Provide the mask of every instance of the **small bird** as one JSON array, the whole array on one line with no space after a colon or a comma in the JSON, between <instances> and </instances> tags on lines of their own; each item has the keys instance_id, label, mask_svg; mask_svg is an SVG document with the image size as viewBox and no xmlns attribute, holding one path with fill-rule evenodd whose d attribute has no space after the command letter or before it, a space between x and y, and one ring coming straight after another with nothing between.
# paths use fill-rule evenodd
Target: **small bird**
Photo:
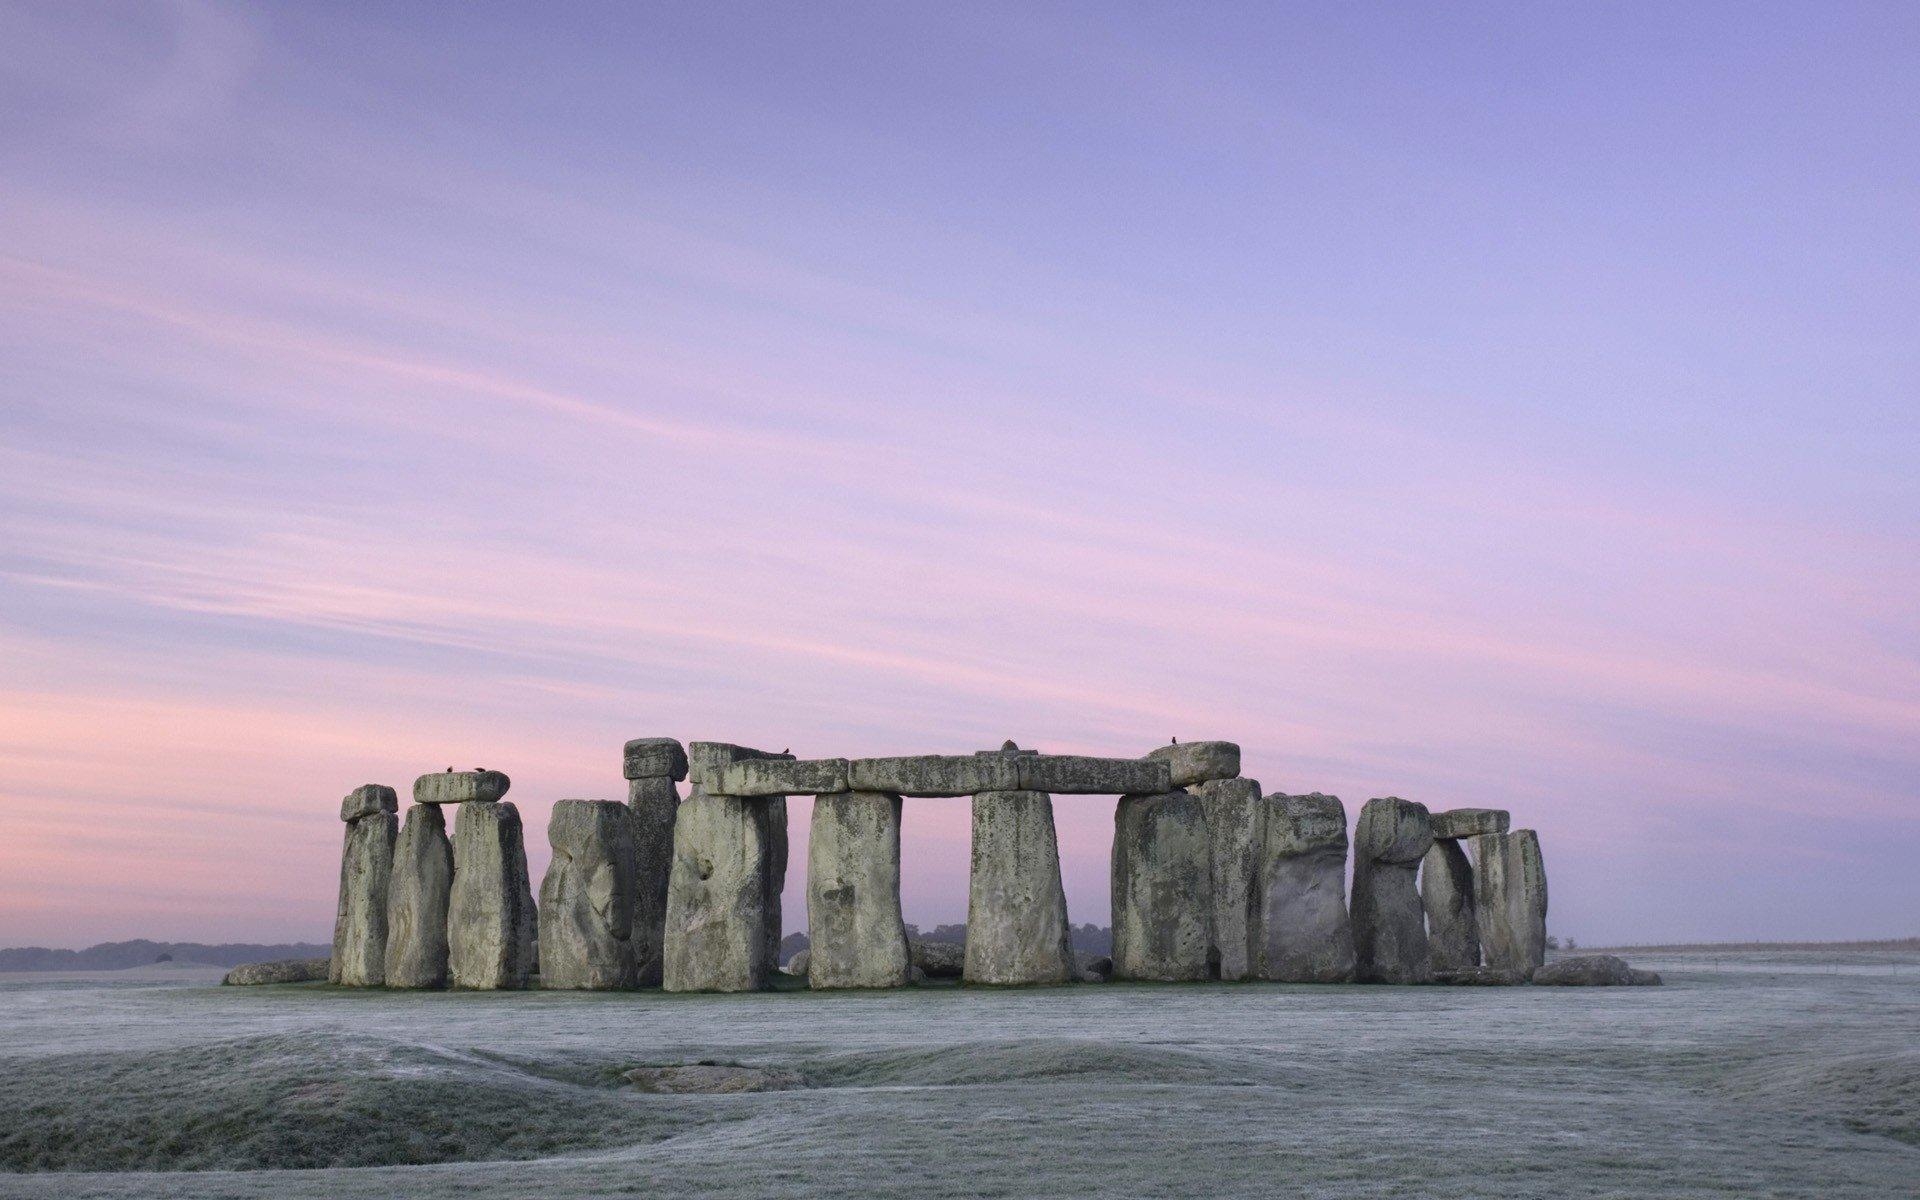
<instances>
[{"instance_id":1,"label":"small bird","mask_svg":"<svg viewBox=\"0 0 1920 1200\"><path fill-rule=\"evenodd\" d=\"M782 754L791 753L790 748L783 748Z\"/></svg>"},{"instance_id":2,"label":"small bird","mask_svg":"<svg viewBox=\"0 0 1920 1200\"><path fill-rule=\"evenodd\" d=\"M1178 741L1177 737L1173 737L1169 743L1173 745L1177 745Z\"/></svg>"},{"instance_id":3,"label":"small bird","mask_svg":"<svg viewBox=\"0 0 1920 1200\"><path fill-rule=\"evenodd\" d=\"M446 769L446 773L452 773L453 769L450 765Z\"/></svg>"}]
</instances>

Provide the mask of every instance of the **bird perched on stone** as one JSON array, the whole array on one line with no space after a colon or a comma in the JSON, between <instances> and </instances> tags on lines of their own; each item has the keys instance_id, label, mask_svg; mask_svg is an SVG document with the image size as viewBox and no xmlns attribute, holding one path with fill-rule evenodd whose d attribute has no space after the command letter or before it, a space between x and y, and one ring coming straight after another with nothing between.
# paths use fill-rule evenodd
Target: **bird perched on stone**
<instances>
[{"instance_id":1,"label":"bird perched on stone","mask_svg":"<svg viewBox=\"0 0 1920 1200\"><path fill-rule=\"evenodd\" d=\"M450 765L446 769L446 773L452 773L453 769Z\"/></svg>"}]
</instances>

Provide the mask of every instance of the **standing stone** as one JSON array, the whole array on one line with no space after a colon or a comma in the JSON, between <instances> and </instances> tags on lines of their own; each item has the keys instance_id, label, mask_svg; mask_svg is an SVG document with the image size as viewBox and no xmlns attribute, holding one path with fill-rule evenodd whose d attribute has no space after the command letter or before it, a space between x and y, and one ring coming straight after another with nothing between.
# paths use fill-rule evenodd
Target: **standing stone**
<instances>
[{"instance_id":1,"label":"standing stone","mask_svg":"<svg viewBox=\"0 0 1920 1200\"><path fill-rule=\"evenodd\" d=\"M1343 804L1337 797L1317 793L1294 796L1276 794L1267 799L1265 855L1261 870L1259 977L1266 980L1300 983L1342 983L1352 981L1355 965L1354 941L1345 895L1348 838Z\"/></svg>"},{"instance_id":2,"label":"standing stone","mask_svg":"<svg viewBox=\"0 0 1920 1200\"><path fill-rule=\"evenodd\" d=\"M661 984L667 901L672 867L675 817L681 801L676 781L685 779L690 768L687 754L677 741L667 738L641 738L626 742L623 754L623 772L628 781L628 800L634 848L634 881L632 945L638 986L653 987Z\"/></svg>"},{"instance_id":3,"label":"standing stone","mask_svg":"<svg viewBox=\"0 0 1920 1200\"><path fill-rule=\"evenodd\" d=\"M633 945L634 851L631 815L619 802L569 799L555 803L548 829L553 855L540 891L541 932L539 969L542 988L610 990L636 987L637 970Z\"/></svg>"},{"instance_id":4,"label":"standing stone","mask_svg":"<svg viewBox=\"0 0 1920 1200\"><path fill-rule=\"evenodd\" d=\"M1183 790L1157 794L1123 796L1117 805L1111 867L1113 976L1120 979L1171 981L1205 980L1211 976L1212 925L1211 846L1206 814L1200 799Z\"/></svg>"},{"instance_id":5,"label":"standing stone","mask_svg":"<svg viewBox=\"0 0 1920 1200\"><path fill-rule=\"evenodd\" d=\"M966 982L985 984L1063 984L1075 978L1066 905L1060 872L1051 797L1043 792L1018 790L983 792L973 796L968 923L963 976Z\"/></svg>"},{"instance_id":6,"label":"standing stone","mask_svg":"<svg viewBox=\"0 0 1920 1200\"><path fill-rule=\"evenodd\" d=\"M1423 860L1420 872L1420 889L1427 922L1433 970L1438 971L1459 971L1480 966L1480 943L1475 912L1473 870L1458 840L1436 838Z\"/></svg>"},{"instance_id":7,"label":"standing stone","mask_svg":"<svg viewBox=\"0 0 1920 1200\"><path fill-rule=\"evenodd\" d=\"M342 801L341 818L346 824L332 953L328 975L330 982L350 986L380 986L385 980L384 964L388 934L387 905L397 823L397 797L393 788L368 784L354 790Z\"/></svg>"},{"instance_id":8,"label":"standing stone","mask_svg":"<svg viewBox=\"0 0 1920 1200\"><path fill-rule=\"evenodd\" d=\"M527 987L534 972L536 921L524 848L522 822L515 804L471 802L460 805L454 838L454 875L448 922L449 964L452 985L469 989L518 989Z\"/></svg>"},{"instance_id":9,"label":"standing stone","mask_svg":"<svg viewBox=\"0 0 1920 1200\"><path fill-rule=\"evenodd\" d=\"M1356 979L1363 983L1422 983L1431 980L1432 966L1423 907L1416 882L1418 867L1433 842L1426 807L1394 797L1371 799L1362 809L1355 832L1352 920L1356 954Z\"/></svg>"},{"instance_id":10,"label":"standing stone","mask_svg":"<svg viewBox=\"0 0 1920 1200\"><path fill-rule=\"evenodd\" d=\"M902 801L898 795L872 792L821 794L814 801L809 848L808 877L808 978L813 989L905 987L912 971L900 900L900 840Z\"/></svg>"},{"instance_id":11,"label":"standing stone","mask_svg":"<svg viewBox=\"0 0 1920 1200\"><path fill-rule=\"evenodd\" d=\"M453 872L453 851L445 829L444 811L439 805L411 805L396 843L388 903L388 937L385 964L386 986L396 988L442 988L447 985L449 966L447 932Z\"/></svg>"},{"instance_id":12,"label":"standing stone","mask_svg":"<svg viewBox=\"0 0 1920 1200\"><path fill-rule=\"evenodd\" d=\"M1217 965L1216 978L1232 981L1254 978L1258 955L1260 902L1259 868L1263 849L1266 804L1262 801L1259 782L1241 777L1200 782L1188 789L1201 803L1210 839L1212 954Z\"/></svg>"},{"instance_id":13,"label":"standing stone","mask_svg":"<svg viewBox=\"0 0 1920 1200\"><path fill-rule=\"evenodd\" d=\"M1471 839L1474 855L1475 909L1487 967L1515 972L1524 980L1545 963L1547 885L1537 832L1524 829L1506 833L1482 835Z\"/></svg>"},{"instance_id":14,"label":"standing stone","mask_svg":"<svg viewBox=\"0 0 1920 1200\"><path fill-rule=\"evenodd\" d=\"M674 853L667 908L662 985L669 991L750 991L767 988L778 960L778 907L769 905L768 889L783 881L786 849L784 801L710 794L696 781L679 809L674 834Z\"/></svg>"}]
</instances>

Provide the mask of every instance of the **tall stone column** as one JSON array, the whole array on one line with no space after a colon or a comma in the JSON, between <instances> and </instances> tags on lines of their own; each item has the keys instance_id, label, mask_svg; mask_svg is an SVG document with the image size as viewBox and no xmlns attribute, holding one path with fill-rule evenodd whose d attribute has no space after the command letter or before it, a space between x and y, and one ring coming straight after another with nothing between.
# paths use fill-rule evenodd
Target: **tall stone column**
<instances>
[{"instance_id":1,"label":"tall stone column","mask_svg":"<svg viewBox=\"0 0 1920 1200\"><path fill-rule=\"evenodd\" d=\"M1258 780L1237 777L1199 782L1189 788L1204 809L1211 850L1212 936L1218 978L1229 981L1255 978L1260 942L1261 890L1259 872L1265 837L1267 810Z\"/></svg>"},{"instance_id":2,"label":"tall stone column","mask_svg":"<svg viewBox=\"0 0 1920 1200\"><path fill-rule=\"evenodd\" d=\"M739 796L714 791L726 766L750 759L792 760L791 754L773 754L724 743L694 742L688 747L690 792L677 811L665 928L662 985L669 991L746 991L767 988L777 963L781 932L780 899L787 861L786 797L774 795Z\"/></svg>"},{"instance_id":3,"label":"tall stone column","mask_svg":"<svg viewBox=\"0 0 1920 1200\"><path fill-rule=\"evenodd\" d=\"M986 791L973 795L968 927L963 974L964 981L983 984L1062 984L1076 979L1050 794L1037 790Z\"/></svg>"},{"instance_id":4,"label":"tall stone column","mask_svg":"<svg viewBox=\"0 0 1920 1200\"><path fill-rule=\"evenodd\" d=\"M491 770L423 776L415 785L415 803L459 804L453 843L455 872L450 898L448 930L450 980L454 987L485 990L526 988L535 972L537 920L525 854L522 820L514 804L501 799L510 785L505 775Z\"/></svg>"},{"instance_id":5,"label":"tall stone column","mask_svg":"<svg viewBox=\"0 0 1920 1200\"><path fill-rule=\"evenodd\" d=\"M1423 906L1416 883L1417 869L1432 843L1428 810L1422 805L1391 797L1368 800L1358 819L1354 841L1355 861L1351 917L1356 951L1356 980L1365 983L1422 983L1431 980L1432 967Z\"/></svg>"},{"instance_id":6,"label":"tall stone column","mask_svg":"<svg viewBox=\"0 0 1920 1200\"><path fill-rule=\"evenodd\" d=\"M1211 976L1213 899L1211 883L1211 840L1202 801L1184 790L1159 794L1122 796L1117 805L1111 863L1113 974L1116 979L1168 981L1206 980Z\"/></svg>"},{"instance_id":7,"label":"tall stone column","mask_svg":"<svg viewBox=\"0 0 1920 1200\"><path fill-rule=\"evenodd\" d=\"M633 820L627 807L617 802L567 799L555 804L548 829L553 855L540 892L540 975L542 988L608 990L635 988L638 976L632 936L635 891Z\"/></svg>"},{"instance_id":8,"label":"tall stone column","mask_svg":"<svg viewBox=\"0 0 1920 1200\"><path fill-rule=\"evenodd\" d=\"M446 832L443 808L434 804L416 804L410 806L394 848L394 862L388 899L388 933L385 963L386 986L393 988L444 988L448 981L449 966L447 932L453 872L452 846Z\"/></svg>"},{"instance_id":9,"label":"tall stone column","mask_svg":"<svg viewBox=\"0 0 1920 1200\"><path fill-rule=\"evenodd\" d=\"M880 988L905 986L910 980L910 960L900 901L900 840L902 800L897 794L856 791L817 795L814 804L809 845L808 884L809 983L814 988Z\"/></svg>"},{"instance_id":10,"label":"tall stone column","mask_svg":"<svg viewBox=\"0 0 1920 1200\"><path fill-rule=\"evenodd\" d=\"M1427 919L1433 967L1436 972L1466 970L1480 966L1481 946L1473 870L1460 839L1507 831L1509 816L1505 811L1490 809L1455 809L1431 814L1430 823L1435 842L1423 861L1420 874L1420 888Z\"/></svg>"},{"instance_id":11,"label":"tall stone column","mask_svg":"<svg viewBox=\"0 0 1920 1200\"><path fill-rule=\"evenodd\" d=\"M1471 839L1474 853L1475 906L1486 964L1490 968L1510 971L1525 979L1545 963L1547 886L1537 832L1523 829L1507 833L1484 834Z\"/></svg>"},{"instance_id":12,"label":"tall stone column","mask_svg":"<svg viewBox=\"0 0 1920 1200\"><path fill-rule=\"evenodd\" d=\"M342 802L340 814L346 825L329 980L347 986L380 986L385 980L384 964L388 934L387 907L397 823L397 796L391 787L368 784L354 790Z\"/></svg>"},{"instance_id":13,"label":"tall stone column","mask_svg":"<svg viewBox=\"0 0 1920 1200\"><path fill-rule=\"evenodd\" d=\"M1345 895L1348 840L1344 808L1338 797L1316 793L1296 796L1275 794L1267 799L1265 855L1260 874L1262 899L1258 972L1261 979L1299 983L1342 983L1352 981L1355 965L1354 941Z\"/></svg>"},{"instance_id":14,"label":"tall stone column","mask_svg":"<svg viewBox=\"0 0 1920 1200\"><path fill-rule=\"evenodd\" d=\"M687 778L689 762L682 744L671 738L639 738L624 744L623 773L628 782L628 806L632 820L634 852L633 946L638 986L653 987L661 984L667 901L672 870L675 817L681 802L677 782Z\"/></svg>"}]
</instances>

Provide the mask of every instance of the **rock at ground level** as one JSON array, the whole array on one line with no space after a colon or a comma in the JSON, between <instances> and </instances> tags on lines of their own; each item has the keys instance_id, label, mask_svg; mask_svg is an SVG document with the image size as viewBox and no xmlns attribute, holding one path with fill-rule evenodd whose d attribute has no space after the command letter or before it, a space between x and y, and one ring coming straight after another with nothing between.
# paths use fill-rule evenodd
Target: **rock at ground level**
<instances>
[{"instance_id":1,"label":"rock at ground level","mask_svg":"<svg viewBox=\"0 0 1920 1200\"><path fill-rule=\"evenodd\" d=\"M1421 896L1427 920L1432 966L1435 971L1455 971L1480 965L1480 944L1475 913L1472 870L1465 852L1457 841L1436 839L1421 863L1419 881Z\"/></svg>"},{"instance_id":2,"label":"rock at ground level","mask_svg":"<svg viewBox=\"0 0 1920 1200\"><path fill-rule=\"evenodd\" d=\"M1475 886L1475 908L1485 964L1529 976L1545 962L1546 941L1547 889L1538 835L1525 829L1503 834L1484 835L1471 840Z\"/></svg>"},{"instance_id":3,"label":"rock at ground level","mask_svg":"<svg viewBox=\"0 0 1920 1200\"><path fill-rule=\"evenodd\" d=\"M1338 983L1351 981L1354 968L1354 947L1345 890L1348 838L1343 804L1335 797L1318 793L1298 796L1272 795L1265 800L1265 854L1262 866L1257 971L1259 978L1280 982Z\"/></svg>"},{"instance_id":4,"label":"rock at ground level","mask_svg":"<svg viewBox=\"0 0 1920 1200\"><path fill-rule=\"evenodd\" d=\"M659 986L662 979L666 913L672 867L675 820L681 801L674 779L665 774L629 779L628 800L634 850L634 884L632 944L636 965L636 985L643 987ZM678 769L685 775L684 762Z\"/></svg>"},{"instance_id":5,"label":"rock at ground level","mask_svg":"<svg viewBox=\"0 0 1920 1200\"><path fill-rule=\"evenodd\" d=\"M979 793L973 797L968 933L964 949L964 977L967 982L985 984L1064 984L1074 979L1066 902L1061 880L1051 797L1042 791L1017 790Z\"/></svg>"},{"instance_id":6,"label":"rock at ground level","mask_svg":"<svg viewBox=\"0 0 1920 1200\"><path fill-rule=\"evenodd\" d=\"M1104 956L1076 955L1076 964L1081 982L1096 983L1108 982L1113 977L1114 965L1112 957Z\"/></svg>"},{"instance_id":7,"label":"rock at ground level","mask_svg":"<svg viewBox=\"0 0 1920 1200\"><path fill-rule=\"evenodd\" d=\"M329 973L329 959L325 958L279 960L244 965L233 968L222 980L223 985L246 986L326 981Z\"/></svg>"},{"instance_id":8,"label":"rock at ground level","mask_svg":"<svg viewBox=\"0 0 1920 1200\"><path fill-rule=\"evenodd\" d=\"M1433 844L1425 807L1393 796L1368 800L1356 824L1351 917L1355 950L1355 980L1364 983L1408 984L1428 982L1433 968L1424 908L1416 882L1417 867Z\"/></svg>"},{"instance_id":9,"label":"rock at ground level","mask_svg":"<svg viewBox=\"0 0 1920 1200\"><path fill-rule=\"evenodd\" d=\"M542 988L609 990L632 988L637 984L637 967L632 941L635 863L631 814L625 805L615 801L562 799L553 808L548 831L553 854L540 891L541 938L539 970Z\"/></svg>"},{"instance_id":10,"label":"rock at ground level","mask_svg":"<svg viewBox=\"0 0 1920 1200\"><path fill-rule=\"evenodd\" d=\"M811 953L810 948L797 951L788 961L783 970L786 974L797 977L806 978L810 969Z\"/></svg>"},{"instance_id":11,"label":"rock at ground level","mask_svg":"<svg viewBox=\"0 0 1920 1200\"><path fill-rule=\"evenodd\" d=\"M1146 758L1164 760L1169 764L1171 788L1184 788L1211 780L1222 780L1239 776L1241 768L1241 749L1237 744L1225 741L1199 741L1186 743L1175 743L1150 751Z\"/></svg>"},{"instance_id":12,"label":"rock at ground level","mask_svg":"<svg viewBox=\"0 0 1920 1200\"><path fill-rule=\"evenodd\" d=\"M734 1094L797 1089L808 1086L804 1077L797 1072L773 1068L760 1068L714 1062L693 1064L638 1067L624 1072L622 1077L639 1091L666 1094Z\"/></svg>"},{"instance_id":13,"label":"rock at ground level","mask_svg":"<svg viewBox=\"0 0 1920 1200\"><path fill-rule=\"evenodd\" d=\"M485 990L526 988L535 970L536 917L525 854L522 821L515 804L503 802L469 802L460 806L454 838L455 870L450 902L448 928L450 982L454 987Z\"/></svg>"},{"instance_id":14,"label":"rock at ground level","mask_svg":"<svg viewBox=\"0 0 1920 1200\"><path fill-rule=\"evenodd\" d=\"M1111 864L1113 959L1115 978L1171 982L1205 980L1212 976L1212 933L1211 846L1205 811L1200 798L1183 790L1158 794L1122 796L1117 806Z\"/></svg>"},{"instance_id":15,"label":"rock at ground level","mask_svg":"<svg viewBox=\"0 0 1920 1200\"><path fill-rule=\"evenodd\" d=\"M453 850L446 831L443 807L435 805L411 805L394 848L394 860L388 895L388 930L385 965L386 987L412 989L445 987L449 979L448 923L453 877Z\"/></svg>"},{"instance_id":16,"label":"rock at ground level","mask_svg":"<svg viewBox=\"0 0 1920 1200\"><path fill-rule=\"evenodd\" d=\"M1544 986L1617 986L1658 985L1661 981L1658 973L1633 969L1624 960L1612 955L1587 955L1560 959L1546 964L1533 972L1532 983Z\"/></svg>"},{"instance_id":17,"label":"rock at ground level","mask_svg":"<svg viewBox=\"0 0 1920 1200\"><path fill-rule=\"evenodd\" d=\"M752 991L767 988L778 963L779 923L778 890L784 880L787 847L785 801L780 798L749 798L710 794L696 781L679 810L674 832L674 851L665 926L663 985L669 991Z\"/></svg>"},{"instance_id":18,"label":"rock at ground level","mask_svg":"<svg viewBox=\"0 0 1920 1200\"><path fill-rule=\"evenodd\" d=\"M908 942L900 904L900 841L902 800L900 796L873 792L843 792L817 795L812 812L807 885L810 986L817 989L899 987L908 984L911 967Z\"/></svg>"},{"instance_id":19,"label":"rock at ground level","mask_svg":"<svg viewBox=\"0 0 1920 1200\"><path fill-rule=\"evenodd\" d=\"M965 962L965 948L963 943L941 942L909 939L909 951L911 963L931 978L944 978L957 979L963 977Z\"/></svg>"},{"instance_id":20,"label":"rock at ground level","mask_svg":"<svg viewBox=\"0 0 1920 1200\"><path fill-rule=\"evenodd\" d=\"M1236 982L1254 977L1258 962L1261 897L1260 873L1264 847L1266 806L1257 780L1237 777L1200 782L1187 789L1201 801L1210 843L1211 938L1216 978Z\"/></svg>"},{"instance_id":21,"label":"rock at ground level","mask_svg":"<svg viewBox=\"0 0 1920 1200\"><path fill-rule=\"evenodd\" d=\"M398 820L392 809L392 789L381 789L387 804L375 804L370 815L363 815L347 822L343 848L335 927L329 971L329 981L347 986L380 986L385 980L384 971L388 931L387 906ZM341 811L348 811L352 801L351 795Z\"/></svg>"},{"instance_id":22,"label":"rock at ground level","mask_svg":"<svg viewBox=\"0 0 1920 1200\"><path fill-rule=\"evenodd\" d=\"M1476 966L1472 967L1434 971L1432 983L1459 986L1517 986L1527 981L1513 971Z\"/></svg>"}]
</instances>

